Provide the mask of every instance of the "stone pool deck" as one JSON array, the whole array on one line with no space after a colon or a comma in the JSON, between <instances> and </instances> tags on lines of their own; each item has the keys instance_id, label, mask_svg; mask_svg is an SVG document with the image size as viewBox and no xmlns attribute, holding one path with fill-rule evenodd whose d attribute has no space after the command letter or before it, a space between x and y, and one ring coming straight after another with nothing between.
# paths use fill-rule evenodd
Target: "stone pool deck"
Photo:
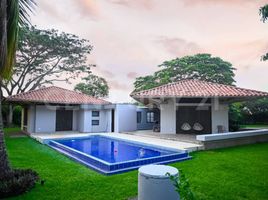
<instances>
[{"instance_id":1,"label":"stone pool deck","mask_svg":"<svg viewBox=\"0 0 268 200\"><path fill-rule=\"evenodd\" d=\"M44 140L53 139L67 138L82 137L87 137L93 135L99 135L108 136L120 139L128 140L136 142L138 142L155 145L182 150L188 150L189 152L194 151L200 150L204 149L202 144L198 144L194 142L188 142L165 138L151 137L149 137L146 135L131 134L125 133L89 133L67 132L57 132L55 133L35 133L30 135L31 137L35 139L41 143L44 143Z\"/></svg>"}]
</instances>

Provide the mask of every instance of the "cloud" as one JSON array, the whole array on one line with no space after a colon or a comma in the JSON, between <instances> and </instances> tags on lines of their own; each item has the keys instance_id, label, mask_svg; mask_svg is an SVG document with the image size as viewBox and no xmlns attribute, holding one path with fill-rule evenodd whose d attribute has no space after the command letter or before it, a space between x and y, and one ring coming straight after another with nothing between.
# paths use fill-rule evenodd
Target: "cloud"
<instances>
[{"instance_id":1,"label":"cloud","mask_svg":"<svg viewBox=\"0 0 268 200\"><path fill-rule=\"evenodd\" d=\"M259 65L260 59L261 61L261 56L267 52L268 46L268 42L264 39L256 39L258 40L245 41L241 41L225 43L220 43L216 46L213 45L209 47L207 47L210 51L213 54L220 55L223 57L228 59L231 63L235 64L237 68L241 68L248 69L254 66L255 65ZM229 51L226 50L229 49Z\"/></svg>"},{"instance_id":2,"label":"cloud","mask_svg":"<svg viewBox=\"0 0 268 200\"><path fill-rule=\"evenodd\" d=\"M119 90L128 91L129 89L127 85L120 82L117 80L120 80L120 78L116 77L114 73L106 69L103 68L105 67L101 67L97 66L98 67L91 68L93 74L100 76L106 79L110 88L111 89L115 90Z\"/></svg>"},{"instance_id":3,"label":"cloud","mask_svg":"<svg viewBox=\"0 0 268 200\"><path fill-rule=\"evenodd\" d=\"M187 6L197 6L202 5L200 6L215 5L221 5L230 6L235 5L239 6L244 5L242 6L248 5L252 5L257 4L261 5L267 3L267 0L261 0L257 1L251 0L182 0L183 4Z\"/></svg>"},{"instance_id":4,"label":"cloud","mask_svg":"<svg viewBox=\"0 0 268 200\"><path fill-rule=\"evenodd\" d=\"M153 4L151 0L109 0L111 3L127 7L134 7L147 9L149 10L153 8Z\"/></svg>"},{"instance_id":5,"label":"cloud","mask_svg":"<svg viewBox=\"0 0 268 200\"><path fill-rule=\"evenodd\" d=\"M127 77L131 79L135 79L138 75L138 73L134 72L129 72L127 75Z\"/></svg>"},{"instance_id":6,"label":"cloud","mask_svg":"<svg viewBox=\"0 0 268 200\"><path fill-rule=\"evenodd\" d=\"M190 55L194 54L199 53L202 51L198 44L194 43L196 42L191 42L181 38L174 38L163 36L159 36L155 41L155 42L163 46L169 53L178 57L184 56L186 55Z\"/></svg>"},{"instance_id":7,"label":"cloud","mask_svg":"<svg viewBox=\"0 0 268 200\"><path fill-rule=\"evenodd\" d=\"M108 80L108 84L111 89L120 90L129 91L129 89L125 84L118 82L120 81L114 80Z\"/></svg>"},{"instance_id":8,"label":"cloud","mask_svg":"<svg viewBox=\"0 0 268 200\"><path fill-rule=\"evenodd\" d=\"M84 16L88 16L92 19L94 20L98 20L101 16L100 7L96 0L76 0L74 1L76 5L79 9L80 10L80 14Z\"/></svg>"},{"instance_id":9,"label":"cloud","mask_svg":"<svg viewBox=\"0 0 268 200\"><path fill-rule=\"evenodd\" d=\"M48 16L57 19L55 20L63 21L67 21L68 19L65 14L64 12L63 14L61 8L53 6L53 4L49 3L45 0L39 0L37 3L37 11L34 11L32 18L34 18L36 14L40 12L44 12L48 14Z\"/></svg>"},{"instance_id":10,"label":"cloud","mask_svg":"<svg viewBox=\"0 0 268 200\"><path fill-rule=\"evenodd\" d=\"M95 73L96 73L100 76L104 77L105 78L113 78L115 76L114 73L108 70L102 68L98 66L90 69Z\"/></svg>"},{"instance_id":11,"label":"cloud","mask_svg":"<svg viewBox=\"0 0 268 200\"><path fill-rule=\"evenodd\" d=\"M267 86L266 69L267 62L261 62L260 57L268 50L267 39L268 32L267 25L261 22L258 13L258 8L268 0L170 0L166 1L154 0L63 0L53 1L53 5L46 0L40 0L37 14L32 16L33 23L42 28L55 28L59 30L75 34L82 38L90 40L94 48L89 58L94 58L93 62L88 63L96 63L97 67L91 69L95 74L104 77L111 86L110 101L116 100L121 101L129 98L128 94L131 92L136 71L138 76L152 74L163 61L186 55L206 52L231 62L237 68L236 75L237 83L245 87L251 84L257 89L261 89ZM64 83L63 87L70 87Z\"/></svg>"}]
</instances>

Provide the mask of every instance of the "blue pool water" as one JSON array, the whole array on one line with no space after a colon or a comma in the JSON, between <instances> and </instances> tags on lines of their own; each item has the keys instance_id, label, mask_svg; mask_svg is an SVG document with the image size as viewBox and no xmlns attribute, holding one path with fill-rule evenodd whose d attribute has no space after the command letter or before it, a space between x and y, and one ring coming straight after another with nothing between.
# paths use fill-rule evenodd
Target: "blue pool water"
<instances>
[{"instance_id":1,"label":"blue pool water","mask_svg":"<svg viewBox=\"0 0 268 200\"><path fill-rule=\"evenodd\" d=\"M130 141L121 140L109 137L100 136L96 135L85 138L51 140L47 143L51 147L89 167L106 174L110 174L117 173L130 170L135 169L142 165L156 163L165 163L176 162L182 160L188 159L190 158L187 152L148 145L137 143Z\"/></svg>"},{"instance_id":2,"label":"blue pool water","mask_svg":"<svg viewBox=\"0 0 268 200\"><path fill-rule=\"evenodd\" d=\"M81 139L63 140L57 142L59 143L87 154L92 156L110 163L114 163L119 162L139 159L143 158L147 158L164 155L170 154L173 152L158 149L150 148L139 145L134 144L105 137L90 137L92 138Z\"/></svg>"}]
</instances>

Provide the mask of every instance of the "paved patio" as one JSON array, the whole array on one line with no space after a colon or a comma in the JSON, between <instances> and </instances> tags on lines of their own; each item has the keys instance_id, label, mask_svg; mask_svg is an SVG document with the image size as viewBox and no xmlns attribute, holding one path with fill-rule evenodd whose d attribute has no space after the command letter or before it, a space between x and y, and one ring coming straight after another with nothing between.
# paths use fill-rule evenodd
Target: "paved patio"
<instances>
[{"instance_id":1,"label":"paved patio","mask_svg":"<svg viewBox=\"0 0 268 200\"><path fill-rule=\"evenodd\" d=\"M192 142L185 142L177 140L172 140L155 137L148 137L147 135L143 135L124 133L82 133L76 132L70 131L72 132L66 132L46 133L35 133L30 136L35 139L41 143L44 143L44 140L51 139L69 138L80 137L87 137L93 135L99 135L108 136L120 139L130 140L135 142L139 142L149 144L178 149L183 150L181 149L188 150L189 152L203 149L203 145Z\"/></svg>"},{"instance_id":2,"label":"paved patio","mask_svg":"<svg viewBox=\"0 0 268 200\"><path fill-rule=\"evenodd\" d=\"M196 134L161 134L158 132L154 132L151 130L142 130L140 131L128 132L124 134L127 134L139 136L155 138L158 138L166 140L170 140L184 142L200 144L200 142L196 140Z\"/></svg>"}]
</instances>

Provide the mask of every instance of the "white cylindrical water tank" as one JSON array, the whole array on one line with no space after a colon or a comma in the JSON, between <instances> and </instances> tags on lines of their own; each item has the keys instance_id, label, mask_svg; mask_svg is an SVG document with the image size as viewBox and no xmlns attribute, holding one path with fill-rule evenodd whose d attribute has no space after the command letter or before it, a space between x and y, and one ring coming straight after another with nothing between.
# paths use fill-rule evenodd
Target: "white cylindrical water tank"
<instances>
[{"instance_id":1,"label":"white cylindrical water tank","mask_svg":"<svg viewBox=\"0 0 268 200\"><path fill-rule=\"evenodd\" d=\"M138 200L178 200L180 199L173 182L171 181L169 176L166 174L168 173L172 176L178 177L179 173L177 169L173 167L169 166L161 165L147 165L140 168L139 167L138 184Z\"/></svg>"}]
</instances>

